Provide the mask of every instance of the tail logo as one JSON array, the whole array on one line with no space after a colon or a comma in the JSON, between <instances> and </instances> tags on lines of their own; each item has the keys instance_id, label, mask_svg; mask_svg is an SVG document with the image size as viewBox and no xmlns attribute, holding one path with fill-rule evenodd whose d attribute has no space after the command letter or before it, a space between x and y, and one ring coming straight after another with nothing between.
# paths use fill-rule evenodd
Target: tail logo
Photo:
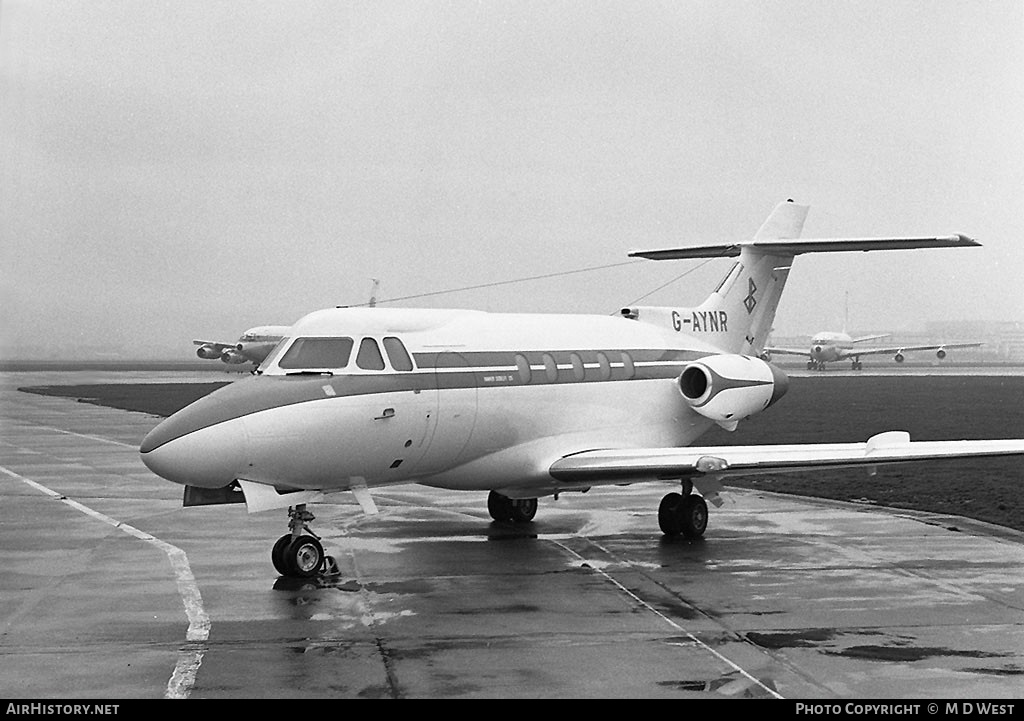
<instances>
[{"instance_id":1,"label":"tail logo","mask_svg":"<svg viewBox=\"0 0 1024 721\"><path fill-rule=\"evenodd\" d=\"M748 287L749 291L747 296L744 298L743 303L749 315L752 313L757 304L757 300L755 298L755 292L758 290L752 276L748 280Z\"/></svg>"}]
</instances>

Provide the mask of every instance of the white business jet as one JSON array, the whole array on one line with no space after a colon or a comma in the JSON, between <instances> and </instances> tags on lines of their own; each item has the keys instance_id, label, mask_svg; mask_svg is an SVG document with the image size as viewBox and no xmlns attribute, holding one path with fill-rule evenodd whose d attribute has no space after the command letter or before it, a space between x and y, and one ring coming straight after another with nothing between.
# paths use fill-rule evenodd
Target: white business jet
<instances>
[{"instance_id":1,"label":"white business jet","mask_svg":"<svg viewBox=\"0 0 1024 721\"><path fill-rule=\"evenodd\" d=\"M690 445L715 424L733 431L741 420L769 407L785 394L788 379L779 369L759 358L794 257L802 253L979 245L968 237L798 240L808 208L787 201L776 208L752 240L733 244L632 253L650 260L733 256L737 259L715 291L698 307L632 307L616 315L503 314L461 310L378 308L338 308L316 311L299 320L255 375L223 387L164 420L141 442L141 458L154 473L185 486L186 506L244 499L250 512L288 507L289 531L274 544L270 559L281 575L307 577L320 573L331 561L307 523L313 518L306 506L333 492L350 491L366 513L377 512L371 489L411 482L439 488L489 492L488 509L497 522L530 522L541 498L611 484L662 482L678 486L661 501L657 516L662 533L698 539L706 530L709 501L720 506L721 481L734 475L878 465L952 457L1024 454L1024 440L912 442L904 431L883 432L862 443L695 447Z\"/></svg>"},{"instance_id":2,"label":"white business jet","mask_svg":"<svg viewBox=\"0 0 1024 721\"><path fill-rule=\"evenodd\" d=\"M226 364L239 364L250 362L259 365L289 331L290 326L260 326L246 330L234 343L200 340L193 340L194 345L198 346L196 353L199 358L210 360L219 359Z\"/></svg>"}]
</instances>

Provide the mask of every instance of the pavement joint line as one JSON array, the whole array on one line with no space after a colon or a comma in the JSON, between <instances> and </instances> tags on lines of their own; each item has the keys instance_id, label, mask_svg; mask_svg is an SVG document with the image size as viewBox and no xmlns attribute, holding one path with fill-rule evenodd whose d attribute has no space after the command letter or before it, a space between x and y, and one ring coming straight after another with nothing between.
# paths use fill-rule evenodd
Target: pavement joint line
<instances>
[{"instance_id":1,"label":"pavement joint line","mask_svg":"<svg viewBox=\"0 0 1024 721\"><path fill-rule=\"evenodd\" d=\"M592 564L588 564L589 569L600 575L610 582L635 601L683 634L695 644L721 661L775 698L784 700L784 697L728 658L698 638L690 631L656 609L620 583L608 573ZM551 541L586 564L587 559L569 547L558 541Z\"/></svg>"},{"instance_id":2,"label":"pavement joint line","mask_svg":"<svg viewBox=\"0 0 1024 721\"><path fill-rule=\"evenodd\" d=\"M187 556L183 550L152 535L91 508L37 482L23 476L1 465L0 472L41 492L96 520L103 522L131 536L155 546L166 554L174 571L177 585L189 623L186 635L186 646L179 651L179 658L165 693L165 698L187 698L202 660L210 630L210 620L204 608L198 586L191 571Z\"/></svg>"},{"instance_id":3,"label":"pavement joint line","mask_svg":"<svg viewBox=\"0 0 1024 721\"><path fill-rule=\"evenodd\" d=\"M89 440L97 441L134 449L139 446L136 445L97 436L70 431L50 426L38 424L32 424L35 428L47 430L63 434L75 436Z\"/></svg>"}]
</instances>

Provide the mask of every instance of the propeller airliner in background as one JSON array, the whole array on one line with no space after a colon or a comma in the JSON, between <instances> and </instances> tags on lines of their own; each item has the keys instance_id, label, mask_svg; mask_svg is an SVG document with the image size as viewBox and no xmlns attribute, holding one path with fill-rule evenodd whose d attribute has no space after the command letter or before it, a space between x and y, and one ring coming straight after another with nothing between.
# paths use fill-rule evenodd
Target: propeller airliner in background
<instances>
[{"instance_id":1,"label":"propeller airliner in background","mask_svg":"<svg viewBox=\"0 0 1024 721\"><path fill-rule=\"evenodd\" d=\"M259 365L288 332L290 326L261 326L247 329L236 342L230 343L201 340L193 340L193 344L199 346L196 351L196 355L200 358L209 360L218 359L227 364L240 364L248 362Z\"/></svg>"},{"instance_id":2,"label":"propeller airliner in background","mask_svg":"<svg viewBox=\"0 0 1024 721\"><path fill-rule=\"evenodd\" d=\"M695 447L691 445L714 424L733 431L741 420L770 407L784 395L789 381L781 370L760 358L794 257L803 253L944 247L965 248L980 245L967 237L799 239L808 209L789 201L778 205L751 241L631 253L652 260L719 257L736 258L719 286L697 307L631 307L615 315L521 314L455 310L388 308L329 308L302 317L254 374L216 390L161 422L141 442L141 458L154 473L185 486L185 506L244 500L250 512L288 507L289 531L274 543L270 558L281 575L305 577L320 573L329 563L318 537L310 530L307 506L334 492L351 491L365 513L377 513L372 489L402 483L488 493L489 514L498 522L530 522L541 498L603 486L660 481L677 487L662 499L657 515L662 533L699 539L706 531L709 501L720 506L721 481L735 475L861 467L944 458L1024 454L1024 439L911 442L905 431L888 431L854 443Z\"/></svg>"}]
</instances>

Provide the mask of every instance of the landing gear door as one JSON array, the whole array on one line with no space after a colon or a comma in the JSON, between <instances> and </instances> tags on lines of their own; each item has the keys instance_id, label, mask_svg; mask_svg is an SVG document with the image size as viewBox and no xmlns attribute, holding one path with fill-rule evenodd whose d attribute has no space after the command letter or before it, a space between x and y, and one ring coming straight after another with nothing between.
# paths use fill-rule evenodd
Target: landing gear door
<instances>
[{"instance_id":1,"label":"landing gear door","mask_svg":"<svg viewBox=\"0 0 1024 721\"><path fill-rule=\"evenodd\" d=\"M463 461L470 443L477 415L477 384L476 373L466 358L457 352L445 351L436 356L434 376L437 392L437 409L432 427L427 434L429 444L425 454L418 462L417 469L420 473L438 473L459 465Z\"/></svg>"}]
</instances>

